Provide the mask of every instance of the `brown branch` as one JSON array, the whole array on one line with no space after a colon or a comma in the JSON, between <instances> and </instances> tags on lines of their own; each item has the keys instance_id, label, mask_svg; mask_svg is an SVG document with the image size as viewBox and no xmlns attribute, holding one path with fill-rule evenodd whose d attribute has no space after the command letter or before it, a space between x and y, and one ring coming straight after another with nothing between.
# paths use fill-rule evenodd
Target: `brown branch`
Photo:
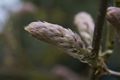
<instances>
[{"instance_id":1,"label":"brown branch","mask_svg":"<svg viewBox=\"0 0 120 80\"><path fill-rule=\"evenodd\" d=\"M93 48L92 53L96 55L95 57L99 56L98 55L99 50L100 46L101 39L102 37L101 38L103 26L106 13L107 5L108 7L108 1L110 0L101 0L100 4L99 13L97 17L97 20L95 24L95 28L93 38L93 43L92 44Z\"/></svg>"},{"instance_id":2,"label":"brown branch","mask_svg":"<svg viewBox=\"0 0 120 80\"><path fill-rule=\"evenodd\" d=\"M100 45L102 37L102 33L104 22L105 17L107 9L108 3L109 0L100 0L99 15L98 13L96 24L95 22L95 26L93 38L92 48L93 46L92 52L95 56L93 57L97 59L98 58L99 48L100 50ZM97 70L96 68L97 68L96 66L94 69L93 67L93 72L91 76L91 80L99 80L99 75L97 75L95 74Z\"/></svg>"}]
</instances>

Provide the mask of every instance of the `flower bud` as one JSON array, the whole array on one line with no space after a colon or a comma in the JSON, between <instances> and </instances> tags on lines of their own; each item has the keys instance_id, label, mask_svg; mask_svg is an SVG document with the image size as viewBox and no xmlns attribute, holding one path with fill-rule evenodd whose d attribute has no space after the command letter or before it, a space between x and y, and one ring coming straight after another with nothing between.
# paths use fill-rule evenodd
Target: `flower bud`
<instances>
[{"instance_id":1,"label":"flower bud","mask_svg":"<svg viewBox=\"0 0 120 80\"><path fill-rule=\"evenodd\" d=\"M72 31L72 30L64 28L62 26L55 24L50 24L52 23L37 21L39 22L34 22L30 23L26 28L25 26L25 30L29 32L31 35L40 40L56 46L57 46L62 49L66 52L71 56L78 59L82 62L90 64L92 64L92 62L91 57L88 57L92 55L91 54L89 50L87 50L80 36ZM85 35L88 39L88 35L84 34L84 37Z\"/></svg>"},{"instance_id":2,"label":"flower bud","mask_svg":"<svg viewBox=\"0 0 120 80\"><path fill-rule=\"evenodd\" d=\"M106 17L109 22L114 26L116 30L120 30L120 8L114 7L110 7L107 9L107 13Z\"/></svg>"},{"instance_id":3,"label":"flower bud","mask_svg":"<svg viewBox=\"0 0 120 80\"><path fill-rule=\"evenodd\" d=\"M93 37L94 27L94 23L92 18L88 13L84 12L82 12L78 13L77 15L75 15L74 19L74 23L77 27L81 36L86 44L88 46L86 47L91 47Z\"/></svg>"}]
</instances>

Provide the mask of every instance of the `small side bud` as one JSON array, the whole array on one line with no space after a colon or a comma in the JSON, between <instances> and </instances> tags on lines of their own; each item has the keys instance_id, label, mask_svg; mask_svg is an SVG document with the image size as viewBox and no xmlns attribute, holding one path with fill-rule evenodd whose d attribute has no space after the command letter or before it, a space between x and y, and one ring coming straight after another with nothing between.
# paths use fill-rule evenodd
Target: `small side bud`
<instances>
[{"instance_id":1,"label":"small side bud","mask_svg":"<svg viewBox=\"0 0 120 80\"><path fill-rule=\"evenodd\" d=\"M94 27L94 22L91 16L89 16L91 15L85 12L81 12L77 14L76 14L74 18L74 23L77 27L81 36L89 48L91 46L93 37Z\"/></svg>"},{"instance_id":2,"label":"small side bud","mask_svg":"<svg viewBox=\"0 0 120 80\"><path fill-rule=\"evenodd\" d=\"M109 7L107 10L106 19L107 17L107 19L110 23L111 24L113 25L119 38L120 38L120 8L116 7Z\"/></svg>"},{"instance_id":3,"label":"small side bud","mask_svg":"<svg viewBox=\"0 0 120 80\"><path fill-rule=\"evenodd\" d=\"M120 27L120 8L114 7L110 7L107 9L107 13L106 17L107 19L116 29L120 29L119 25Z\"/></svg>"}]
</instances>

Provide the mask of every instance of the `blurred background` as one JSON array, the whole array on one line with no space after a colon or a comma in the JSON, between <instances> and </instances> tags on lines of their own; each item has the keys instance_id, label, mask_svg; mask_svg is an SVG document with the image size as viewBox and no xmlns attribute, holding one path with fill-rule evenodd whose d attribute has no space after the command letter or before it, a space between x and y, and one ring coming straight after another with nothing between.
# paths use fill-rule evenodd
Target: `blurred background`
<instances>
[{"instance_id":1,"label":"blurred background","mask_svg":"<svg viewBox=\"0 0 120 80\"><path fill-rule=\"evenodd\" d=\"M30 22L39 20L42 21L46 21L51 23L55 23L63 26L66 28L70 28L74 31L77 32L77 30L73 23L73 19L75 15L79 12L84 11L90 13L93 18L96 19L96 15L98 10L98 0L3 0L1 1L0 2L0 80L87 80L87 79L89 75L89 68L87 64L84 64L73 58L57 48L57 47L48 44L37 40L28 34L24 29L24 27L28 25ZM111 68L117 68L113 66L112 66ZM111 77L109 80L113 80ZM113 61L113 63L115 62L117 61ZM117 80L117 78L113 79Z\"/></svg>"}]
</instances>

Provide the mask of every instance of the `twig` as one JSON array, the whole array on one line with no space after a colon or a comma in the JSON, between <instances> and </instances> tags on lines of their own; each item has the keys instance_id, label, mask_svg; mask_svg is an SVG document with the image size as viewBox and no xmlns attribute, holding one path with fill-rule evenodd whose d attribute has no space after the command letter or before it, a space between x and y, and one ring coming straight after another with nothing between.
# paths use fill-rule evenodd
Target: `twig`
<instances>
[{"instance_id":1,"label":"twig","mask_svg":"<svg viewBox=\"0 0 120 80\"><path fill-rule=\"evenodd\" d=\"M110 69L107 69L107 70L110 75L119 76L120 78L120 72L114 71Z\"/></svg>"},{"instance_id":2,"label":"twig","mask_svg":"<svg viewBox=\"0 0 120 80\"><path fill-rule=\"evenodd\" d=\"M95 24L95 28L93 38L93 43L92 44L93 48L92 53L96 55L97 58L98 54L100 46L101 39L102 37L101 38L103 26L106 13L106 11L108 4L108 0L101 0L100 4L99 13L97 17L97 20Z\"/></svg>"},{"instance_id":3,"label":"twig","mask_svg":"<svg viewBox=\"0 0 120 80\"><path fill-rule=\"evenodd\" d=\"M103 67L105 71L105 74L103 72L103 75L109 75L119 76L120 78L120 72L114 71L108 68L108 67L104 61L103 64L104 67Z\"/></svg>"},{"instance_id":4,"label":"twig","mask_svg":"<svg viewBox=\"0 0 120 80\"><path fill-rule=\"evenodd\" d=\"M95 74L97 69L98 68L93 68L93 70L91 76L91 80L98 80L98 76Z\"/></svg>"}]
</instances>

